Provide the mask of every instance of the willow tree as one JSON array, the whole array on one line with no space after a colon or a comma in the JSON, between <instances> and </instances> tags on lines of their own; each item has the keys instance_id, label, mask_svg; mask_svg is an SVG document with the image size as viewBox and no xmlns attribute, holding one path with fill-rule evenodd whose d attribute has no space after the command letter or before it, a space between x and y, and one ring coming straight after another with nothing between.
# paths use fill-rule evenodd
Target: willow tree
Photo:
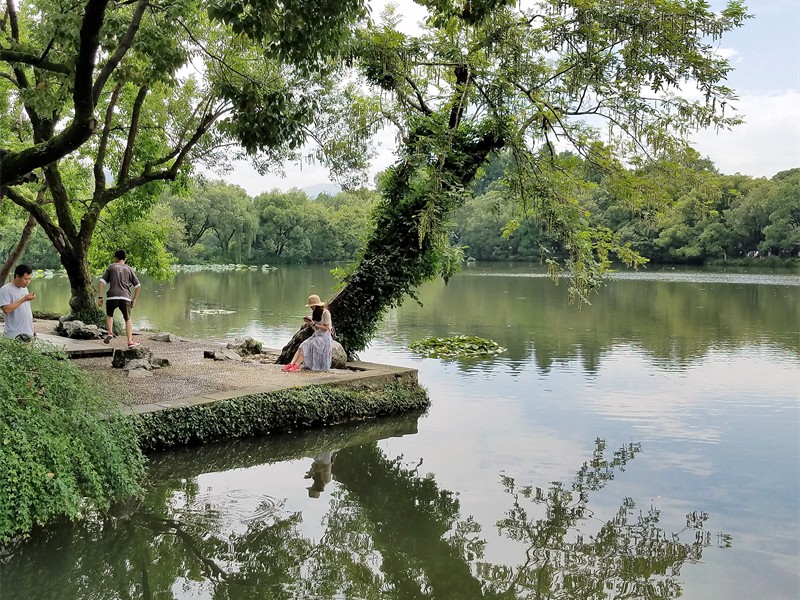
<instances>
[{"instance_id":1,"label":"willow tree","mask_svg":"<svg viewBox=\"0 0 800 600\"><path fill-rule=\"evenodd\" d=\"M426 279L452 274L458 258L447 244L447 216L464 202L476 174L492 153L504 149L514 155L513 166L505 175L506 191L519 199L519 217L508 225L509 232L527 220L534 221L560 243L561 255L550 254L546 261L553 275L569 274L572 297L580 301L600 282L615 258L635 266L645 260L619 241L613 231L592 227L586 210L591 184L574 174L571 163L558 160L566 148L588 160L611 181L616 197L634 207L655 197L634 191L622 165L637 164L683 148L688 131L709 127L726 128L740 121L730 107L736 96L724 83L731 66L715 49L723 33L740 26L748 16L742 2L731 0L722 12L713 12L707 3L688 0L534 0L522 3L508 0L416 0L429 11L418 35L400 33L396 16L389 9L381 23L360 30L354 60L366 85L381 94L383 116L398 127L400 138L397 161L383 176L375 229L356 267L344 279L345 285L330 303L338 338L350 353L365 348L385 311L398 304Z\"/></svg>"},{"instance_id":2,"label":"willow tree","mask_svg":"<svg viewBox=\"0 0 800 600\"><path fill-rule=\"evenodd\" d=\"M203 162L219 167L246 152L256 157L262 167L299 149L313 121L319 99L330 94L332 72L328 63L350 36L352 23L366 14L360 0L244 0L204 3L194 0L89 1L84 5L48 0L7 0L0 26L0 116L5 124L14 121L15 135L0 137L0 192L35 217L59 254L71 284L70 305L74 314L95 313L89 255L93 237L105 219L109 228L141 216L153 206L162 184L175 180ZM45 201L37 201L36 195L44 190Z\"/></svg>"}]
</instances>

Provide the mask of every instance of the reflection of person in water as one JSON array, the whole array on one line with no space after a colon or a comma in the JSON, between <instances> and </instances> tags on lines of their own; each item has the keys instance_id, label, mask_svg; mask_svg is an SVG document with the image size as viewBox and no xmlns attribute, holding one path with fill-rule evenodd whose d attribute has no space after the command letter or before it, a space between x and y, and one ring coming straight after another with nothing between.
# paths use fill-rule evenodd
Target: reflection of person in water
<instances>
[{"instance_id":1,"label":"reflection of person in water","mask_svg":"<svg viewBox=\"0 0 800 600\"><path fill-rule=\"evenodd\" d=\"M314 460L311 467L305 476L306 479L310 478L314 481L311 486L307 488L309 497L312 498L319 498L320 492L324 490L326 484L331 482L332 476L332 466L334 451L321 452L314 456Z\"/></svg>"}]
</instances>

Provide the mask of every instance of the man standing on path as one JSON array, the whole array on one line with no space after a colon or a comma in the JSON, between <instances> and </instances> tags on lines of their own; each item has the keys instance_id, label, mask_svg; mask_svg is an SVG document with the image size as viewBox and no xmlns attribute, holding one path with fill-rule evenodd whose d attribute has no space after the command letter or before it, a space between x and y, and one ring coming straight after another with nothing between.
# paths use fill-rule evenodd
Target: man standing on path
<instances>
[{"instance_id":1,"label":"man standing on path","mask_svg":"<svg viewBox=\"0 0 800 600\"><path fill-rule=\"evenodd\" d=\"M0 307L5 315L5 337L30 343L35 335L33 324L33 317L30 302L36 298L36 294L28 291L27 287L32 279L32 268L28 265L20 264L15 267L13 282L0 287Z\"/></svg>"},{"instance_id":2,"label":"man standing on path","mask_svg":"<svg viewBox=\"0 0 800 600\"><path fill-rule=\"evenodd\" d=\"M107 334L104 340L108 344L113 337L113 320L114 312L118 307L125 322L127 344L129 348L139 346L139 342L134 342L130 312L135 306L141 285L132 268L125 264L126 252L120 249L115 254L115 262L109 265L99 282L99 295L97 301L98 307L102 306L104 288L108 284L108 293L106 299L106 316Z\"/></svg>"}]
</instances>

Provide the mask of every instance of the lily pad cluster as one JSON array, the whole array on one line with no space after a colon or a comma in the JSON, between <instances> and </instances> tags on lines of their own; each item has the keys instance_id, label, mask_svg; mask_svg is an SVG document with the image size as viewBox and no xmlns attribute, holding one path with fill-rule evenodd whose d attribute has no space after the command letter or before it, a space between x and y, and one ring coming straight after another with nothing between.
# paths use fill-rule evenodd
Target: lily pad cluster
<instances>
[{"instance_id":1,"label":"lily pad cluster","mask_svg":"<svg viewBox=\"0 0 800 600\"><path fill-rule=\"evenodd\" d=\"M506 350L493 341L474 336L461 335L447 338L435 337L415 342L409 346L412 351L426 357L451 358L476 358L494 356Z\"/></svg>"}]
</instances>

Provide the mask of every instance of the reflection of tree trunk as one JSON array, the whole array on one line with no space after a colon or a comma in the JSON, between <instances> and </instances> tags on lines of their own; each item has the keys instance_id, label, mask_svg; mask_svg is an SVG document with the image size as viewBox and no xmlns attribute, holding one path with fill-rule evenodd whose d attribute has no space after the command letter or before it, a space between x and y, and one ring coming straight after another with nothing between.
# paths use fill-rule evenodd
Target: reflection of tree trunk
<instances>
[{"instance_id":1,"label":"reflection of tree trunk","mask_svg":"<svg viewBox=\"0 0 800 600\"><path fill-rule=\"evenodd\" d=\"M218 566L215 561L205 556L199 548L200 545L193 535L185 531L181 523L172 519L166 519L150 516L145 518L151 528L158 531L174 533L184 544L187 550L203 565L208 576L215 579L221 580L228 577L228 573Z\"/></svg>"},{"instance_id":2,"label":"reflection of tree trunk","mask_svg":"<svg viewBox=\"0 0 800 600\"><path fill-rule=\"evenodd\" d=\"M375 444L348 448L337 453L333 468L333 477L355 498L363 513L374 525L374 542L382 557L382 570L399 592L400 598L449 598L461 600L495 597L492 593L484 595L481 584L473 575L469 564L462 555L442 538L450 530L453 519L457 518L457 507L449 514L437 516L434 504L442 499L442 492L436 488L435 483L401 475L396 467L382 455ZM426 593L419 587L422 576L432 592Z\"/></svg>"},{"instance_id":3,"label":"reflection of tree trunk","mask_svg":"<svg viewBox=\"0 0 800 600\"><path fill-rule=\"evenodd\" d=\"M149 569L151 562L147 552L148 548L147 546L140 546L139 549L139 566L141 582L141 586L142 600L152 600L153 597L150 584L149 573Z\"/></svg>"},{"instance_id":4,"label":"reflection of tree trunk","mask_svg":"<svg viewBox=\"0 0 800 600\"><path fill-rule=\"evenodd\" d=\"M5 263L0 268L0 285L6 281L13 267L26 248L36 226L37 222L33 215L29 215L28 220L24 227L19 240L15 247L10 252Z\"/></svg>"}]
</instances>

